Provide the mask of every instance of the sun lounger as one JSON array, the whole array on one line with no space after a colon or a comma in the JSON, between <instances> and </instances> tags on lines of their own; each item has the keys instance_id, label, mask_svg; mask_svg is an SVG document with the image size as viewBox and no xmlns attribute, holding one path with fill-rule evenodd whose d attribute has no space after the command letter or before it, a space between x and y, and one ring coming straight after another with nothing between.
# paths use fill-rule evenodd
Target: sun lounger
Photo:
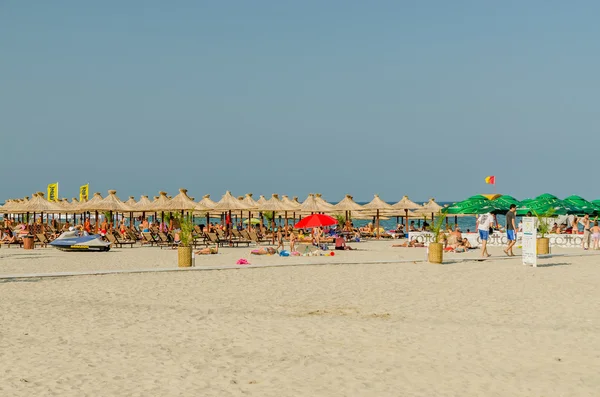
<instances>
[{"instance_id":1,"label":"sun lounger","mask_svg":"<svg viewBox=\"0 0 600 397\"><path fill-rule=\"evenodd\" d=\"M47 244L50 242L44 233L39 233L35 235L37 241L33 242L45 247L47 247Z\"/></svg>"},{"instance_id":2,"label":"sun lounger","mask_svg":"<svg viewBox=\"0 0 600 397\"><path fill-rule=\"evenodd\" d=\"M142 245L146 244L150 244L151 246L158 245L159 243L159 241L149 232L142 232Z\"/></svg>"}]
</instances>

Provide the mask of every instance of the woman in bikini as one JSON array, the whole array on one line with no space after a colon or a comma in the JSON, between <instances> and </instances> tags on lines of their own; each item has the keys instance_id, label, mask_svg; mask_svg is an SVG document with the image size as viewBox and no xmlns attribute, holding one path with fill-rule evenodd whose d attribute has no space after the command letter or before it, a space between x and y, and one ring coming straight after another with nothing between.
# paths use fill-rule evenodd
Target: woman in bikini
<instances>
[{"instance_id":1,"label":"woman in bikini","mask_svg":"<svg viewBox=\"0 0 600 397\"><path fill-rule=\"evenodd\" d=\"M291 231L289 237L290 248L290 252L294 252L295 250L296 236L294 232L295 231Z\"/></svg>"},{"instance_id":2,"label":"woman in bikini","mask_svg":"<svg viewBox=\"0 0 600 397\"><path fill-rule=\"evenodd\" d=\"M600 228L598 225L598 221L594 221L593 227L591 229L592 236L593 242L593 248L594 250L598 250L600 241Z\"/></svg>"},{"instance_id":3,"label":"woman in bikini","mask_svg":"<svg viewBox=\"0 0 600 397\"><path fill-rule=\"evenodd\" d=\"M578 229L578 219L575 215L572 224L571 223L572 228L572 234L578 234L579 230Z\"/></svg>"},{"instance_id":4,"label":"woman in bikini","mask_svg":"<svg viewBox=\"0 0 600 397\"><path fill-rule=\"evenodd\" d=\"M218 254L218 245L214 247L207 247L202 249L195 252L196 255L205 255Z\"/></svg>"}]
</instances>

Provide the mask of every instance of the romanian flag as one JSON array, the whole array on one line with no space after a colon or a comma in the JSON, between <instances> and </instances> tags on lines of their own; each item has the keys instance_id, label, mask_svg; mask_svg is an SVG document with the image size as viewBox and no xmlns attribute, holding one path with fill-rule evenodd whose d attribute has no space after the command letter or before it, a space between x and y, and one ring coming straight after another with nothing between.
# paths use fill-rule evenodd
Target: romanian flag
<instances>
[{"instance_id":1,"label":"romanian flag","mask_svg":"<svg viewBox=\"0 0 600 397\"><path fill-rule=\"evenodd\" d=\"M490 184L495 185L495 176L487 176L485 179L486 184Z\"/></svg>"}]
</instances>

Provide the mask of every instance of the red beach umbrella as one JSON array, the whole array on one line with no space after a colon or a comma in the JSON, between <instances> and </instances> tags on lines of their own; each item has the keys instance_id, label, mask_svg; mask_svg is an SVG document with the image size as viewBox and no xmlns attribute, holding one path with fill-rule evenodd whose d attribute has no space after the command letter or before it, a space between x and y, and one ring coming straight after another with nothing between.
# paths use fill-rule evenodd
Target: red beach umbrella
<instances>
[{"instance_id":1,"label":"red beach umbrella","mask_svg":"<svg viewBox=\"0 0 600 397\"><path fill-rule=\"evenodd\" d=\"M338 223L337 219L327 215L321 214L314 214L304 218L293 226L298 229L319 227L336 225Z\"/></svg>"}]
</instances>

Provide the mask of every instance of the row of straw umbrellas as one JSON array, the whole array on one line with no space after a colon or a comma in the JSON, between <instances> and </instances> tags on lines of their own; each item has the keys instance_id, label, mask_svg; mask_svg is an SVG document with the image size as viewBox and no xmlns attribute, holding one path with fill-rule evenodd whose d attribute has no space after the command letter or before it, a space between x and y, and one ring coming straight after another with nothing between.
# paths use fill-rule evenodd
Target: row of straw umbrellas
<instances>
[{"instance_id":1,"label":"row of straw umbrellas","mask_svg":"<svg viewBox=\"0 0 600 397\"><path fill-rule=\"evenodd\" d=\"M251 193L236 198L228 190L222 197L220 201L216 202L210 199L210 195L206 195L197 203L193 197L189 197L186 189L179 189L179 193L171 198L163 190L152 200L143 194L138 202L132 197L125 201L119 199L115 190L109 190L107 197L102 197L100 193L96 193L87 201L79 202L75 198L70 202L65 199L55 202L48 201L42 192L35 193L32 198L14 199L8 200L0 208L0 213L12 214L36 214L82 214L83 218L88 213L95 213L97 221L99 212L109 212L112 220L113 213L120 213L126 216L144 216L154 213L155 219L160 212L162 220L165 213L184 212L209 218L228 214L231 220L232 213L243 218L247 215L252 220L252 214L272 213L284 217L286 227L290 215L295 219L309 214L322 213L333 215L342 215L349 219L376 219L376 230L379 235L379 220L383 217L404 217L408 225L408 218L422 218L431 214L432 218L444 208L431 199L423 205L415 203L405 196L398 202L394 204L385 203L377 194L369 204L361 205L356 203L351 195L346 195L338 204L331 204L324 200L320 194L311 194L301 203L295 196L292 200L287 195L280 196L274 193L268 200L263 196L256 200Z\"/></svg>"}]
</instances>

